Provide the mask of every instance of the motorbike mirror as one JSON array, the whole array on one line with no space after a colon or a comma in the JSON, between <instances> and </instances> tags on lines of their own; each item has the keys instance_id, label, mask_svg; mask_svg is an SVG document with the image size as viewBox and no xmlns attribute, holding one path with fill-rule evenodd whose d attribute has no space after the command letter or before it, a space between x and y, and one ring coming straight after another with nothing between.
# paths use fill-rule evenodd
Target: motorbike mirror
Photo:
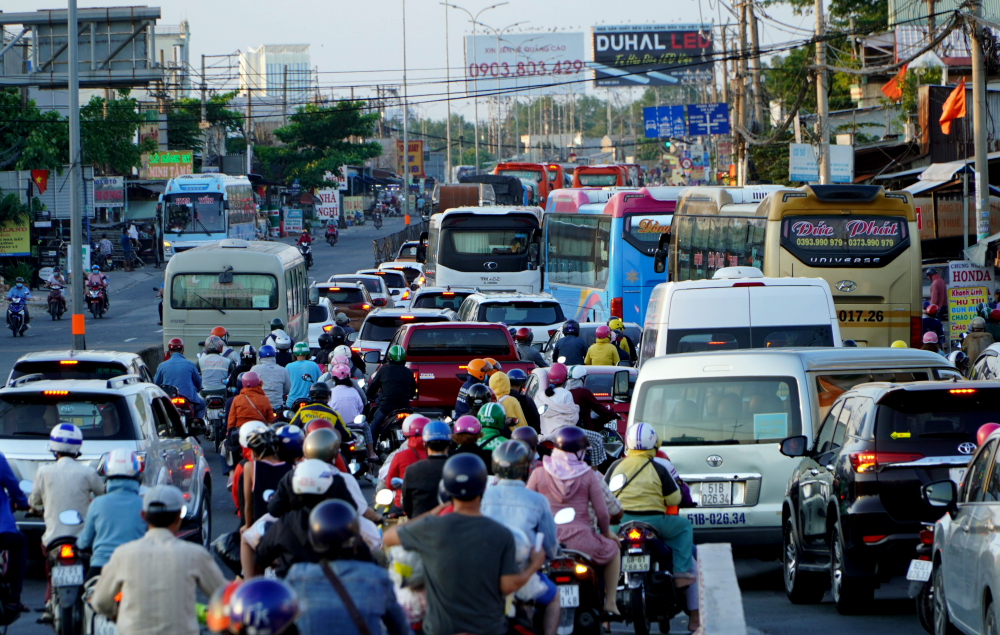
<instances>
[{"instance_id":1,"label":"motorbike mirror","mask_svg":"<svg viewBox=\"0 0 1000 635\"><path fill-rule=\"evenodd\" d=\"M568 524L574 521L576 514L575 509L568 507L562 509L554 515L554 521L556 525L561 525Z\"/></svg>"},{"instance_id":2,"label":"motorbike mirror","mask_svg":"<svg viewBox=\"0 0 1000 635\"><path fill-rule=\"evenodd\" d=\"M31 480L24 479L19 482L19 486L22 492L26 494L30 494L33 488L33 484Z\"/></svg>"},{"instance_id":3,"label":"motorbike mirror","mask_svg":"<svg viewBox=\"0 0 1000 635\"><path fill-rule=\"evenodd\" d=\"M319 291L318 287L312 286L308 289L309 297L309 304L315 305L319 303Z\"/></svg>"},{"instance_id":4,"label":"motorbike mirror","mask_svg":"<svg viewBox=\"0 0 1000 635\"><path fill-rule=\"evenodd\" d=\"M612 492L616 492L622 489L625 485L626 477L622 474L617 474L610 480L609 484L609 488Z\"/></svg>"},{"instance_id":5,"label":"motorbike mirror","mask_svg":"<svg viewBox=\"0 0 1000 635\"><path fill-rule=\"evenodd\" d=\"M560 363L565 364L566 362L566 358L565 356L561 356L556 360Z\"/></svg>"},{"instance_id":6,"label":"motorbike mirror","mask_svg":"<svg viewBox=\"0 0 1000 635\"><path fill-rule=\"evenodd\" d=\"M396 489L402 487L403 483L403 479L402 479L398 477L393 477L390 481L391 486Z\"/></svg>"},{"instance_id":7,"label":"motorbike mirror","mask_svg":"<svg viewBox=\"0 0 1000 635\"><path fill-rule=\"evenodd\" d=\"M272 489L268 489L263 492L262 498L266 503L274 494L274 490Z\"/></svg>"},{"instance_id":8,"label":"motorbike mirror","mask_svg":"<svg viewBox=\"0 0 1000 635\"><path fill-rule=\"evenodd\" d=\"M186 518L188 509L187 505L183 505L181 511L181 518Z\"/></svg>"},{"instance_id":9,"label":"motorbike mirror","mask_svg":"<svg viewBox=\"0 0 1000 635\"><path fill-rule=\"evenodd\" d=\"M347 338L348 343L354 343L357 339L358 335L357 331L348 334L346 340Z\"/></svg>"},{"instance_id":10,"label":"motorbike mirror","mask_svg":"<svg viewBox=\"0 0 1000 635\"><path fill-rule=\"evenodd\" d=\"M82 524L83 519L79 512L75 510L65 510L58 515L58 519L61 524L68 526L74 526Z\"/></svg>"},{"instance_id":11,"label":"motorbike mirror","mask_svg":"<svg viewBox=\"0 0 1000 635\"><path fill-rule=\"evenodd\" d=\"M387 489L383 489L378 492L375 497L375 504L382 506L388 506L392 504L394 499L394 494L391 490Z\"/></svg>"},{"instance_id":12,"label":"motorbike mirror","mask_svg":"<svg viewBox=\"0 0 1000 635\"><path fill-rule=\"evenodd\" d=\"M357 424L364 424L366 421L365 415L359 414L354 419L354 423Z\"/></svg>"},{"instance_id":13,"label":"motorbike mirror","mask_svg":"<svg viewBox=\"0 0 1000 635\"><path fill-rule=\"evenodd\" d=\"M106 476L106 472L107 462L109 459L110 453L104 453L99 460L98 464L96 468L97 474L102 477Z\"/></svg>"},{"instance_id":14,"label":"motorbike mirror","mask_svg":"<svg viewBox=\"0 0 1000 635\"><path fill-rule=\"evenodd\" d=\"M380 351L367 351L363 357L363 361L367 364L378 364L380 360Z\"/></svg>"},{"instance_id":15,"label":"motorbike mirror","mask_svg":"<svg viewBox=\"0 0 1000 635\"><path fill-rule=\"evenodd\" d=\"M261 518L254 526L259 536L263 536L274 522Z\"/></svg>"},{"instance_id":16,"label":"motorbike mirror","mask_svg":"<svg viewBox=\"0 0 1000 635\"><path fill-rule=\"evenodd\" d=\"M539 415L543 415L546 411L548 406L546 405L542 405L538 407L538 411Z\"/></svg>"},{"instance_id":17,"label":"motorbike mirror","mask_svg":"<svg viewBox=\"0 0 1000 635\"><path fill-rule=\"evenodd\" d=\"M358 382L359 387L364 388L364 387L366 384L365 380L363 379L359 379Z\"/></svg>"}]
</instances>

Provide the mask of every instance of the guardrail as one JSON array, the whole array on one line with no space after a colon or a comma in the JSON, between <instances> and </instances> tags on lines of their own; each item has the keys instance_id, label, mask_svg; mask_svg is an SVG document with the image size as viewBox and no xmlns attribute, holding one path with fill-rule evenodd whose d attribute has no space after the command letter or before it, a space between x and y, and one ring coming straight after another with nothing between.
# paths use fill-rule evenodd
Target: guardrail
<instances>
[{"instance_id":1,"label":"guardrail","mask_svg":"<svg viewBox=\"0 0 1000 635\"><path fill-rule=\"evenodd\" d=\"M425 221L417 224L412 224L408 226L403 230L372 241L376 267L384 262L390 262L395 260L399 249L405 242L418 240L422 232L429 230L429 223Z\"/></svg>"},{"instance_id":2,"label":"guardrail","mask_svg":"<svg viewBox=\"0 0 1000 635\"><path fill-rule=\"evenodd\" d=\"M698 544L697 553L699 602L701 625L695 635L748 635L743 608L741 594L736 575L730 543Z\"/></svg>"}]
</instances>

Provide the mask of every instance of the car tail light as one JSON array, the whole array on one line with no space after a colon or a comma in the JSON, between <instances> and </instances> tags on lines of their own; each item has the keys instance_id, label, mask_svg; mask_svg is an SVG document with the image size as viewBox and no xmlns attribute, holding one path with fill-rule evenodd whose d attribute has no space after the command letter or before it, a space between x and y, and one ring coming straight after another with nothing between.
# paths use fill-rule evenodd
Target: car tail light
<instances>
[{"instance_id":1,"label":"car tail light","mask_svg":"<svg viewBox=\"0 0 1000 635\"><path fill-rule=\"evenodd\" d=\"M919 532L919 537L920 543L925 545L929 545L933 544L934 537L934 533L933 529L924 529Z\"/></svg>"},{"instance_id":2,"label":"car tail light","mask_svg":"<svg viewBox=\"0 0 1000 635\"><path fill-rule=\"evenodd\" d=\"M361 352L361 348L359 347L351 347L351 350L354 352ZM370 350L374 350L376 349L372 349Z\"/></svg>"},{"instance_id":3,"label":"car tail light","mask_svg":"<svg viewBox=\"0 0 1000 635\"><path fill-rule=\"evenodd\" d=\"M69 394L69 391L65 390L44 390L42 395L49 396L65 396Z\"/></svg>"},{"instance_id":4,"label":"car tail light","mask_svg":"<svg viewBox=\"0 0 1000 635\"><path fill-rule=\"evenodd\" d=\"M886 535L868 535L863 537L863 543L869 544L876 543L886 538Z\"/></svg>"},{"instance_id":5,"label":"car tail light","mask_svg":"<svg viewBox=\"0 0 1000 635\"><path fill-rule=\"evenodd\" d=\"M859 452L849 454L849 458L852 468L857 473L866 473L875 472L881 466L918 460L924 458L924 454L914 453L890 452Z\"/></svg>"},{"instance_id":6,"label":"car tail light","mask_svg":"<svg viewBox=\"0 0 1000 635\"><path fill-rule=\"evenodd\" d=\"M549 329L548 332L548 334L550 337L556 333L557 329Z\"/></svg>"},{"instance_id":7,"label":"car tail light","mask_svg":"<svg viewBox=\"0 0 1000 635\"><path fill-rule=\"evenodd\" d=\"M402 298L404 300L409 299L410 295L410 291L409 289L405 289L403 293Z\"/></svg>"},{"instance_id":8,"label":"car tail light","mask_svg":"<svg viewBox=\"0 0 1000 635\"><path fill-rule=\"evenodd\" d=\"M334 325L330 324L332 325L325 325L321 328L324 332L328 332L331 331Z\"/></svg>"},{"instance_id":9,"label":"car tail light","mask_svg":"<svg viewBox=\"0 0 1000 635\"><path fill-rule=\"evenodd\" d=\"M400 316L400 319L403 320L410 320L415 319L415 316L409 315L403 315L405 316Z\"/></svg>"},{"instance_id":10,"label":"car tail light","mask_svg":"<svg viewBox=\"0 0 1000 635\"><path fill-rule=\"evenodd\" d=\"M327 290L328 292L332 291L335 292L339 292L341 289L338 287L328 287Z\"/></svg>"},{"instance_id":11,"label":"car tail light","mask_svg":"<svg viewBox=\"0 0 1000 635\"><path fill-rule=\"evenodd\" d=\"M733 288L740 287L762 287L766 285L761 282L739 282L732 285Z\"/></svg>"},{"instance_id":12,"label":"car tail light","mask_svg":"<svg viewBox=\"0 0 1000 635\"><path fill-rule=\"evenodd\" d=\"M115 594L114 599L115 603L120 603L123 595L121 591Z\"/></svg>"},{"instance_id":13,"label":"car tail light","mask_svg":"<svg viewBox=\"0 0 1000 635\"><path fill-rule=\"evenodd\" d=\"M923 332L922 327L922 317L918 316L911 316L910 321L910 344L912 348L921 348L923 344L922 339Z\"/></svg>"},{"instance_id":14,"label":"car tail light","mask_svg":"<svg viewBox=\"0 0 1000 635\"><path fill-rule=\"evenodd\" d=\"M442 292L441 295L444 296L454 296L455 294L455 292Z\"/></svg>"},{"instance_id":15,"label":"car tail light","mask_svg":"<svg viewBox=\"0 0 1000 635\"><path fill-rule=\"evenodd\" d=\"M616 297L611 299L610 304L610 314L613 316L622 316L623 299L620 297Z\"/></svg>"},{"instance_id":16,"label":"car tail light","mask_svg":"<svg viewBox=\"0 0 1000 635\"><path fill-rule=\"evenodd\" d=\"M78 364L78 360L62 360L58 363L61 365L74 365Z\"/></svg>"},{"instance_id":17,"label":"car tail light","mask_svg":"<svg viewBox=\"0 0 1000 635\"><path fill-rule=\"evenodd\" d=\"M419 285L423 285L425 282L425 276L421 275L417 280L417 284Z\"/></svg>"}]
</instances>

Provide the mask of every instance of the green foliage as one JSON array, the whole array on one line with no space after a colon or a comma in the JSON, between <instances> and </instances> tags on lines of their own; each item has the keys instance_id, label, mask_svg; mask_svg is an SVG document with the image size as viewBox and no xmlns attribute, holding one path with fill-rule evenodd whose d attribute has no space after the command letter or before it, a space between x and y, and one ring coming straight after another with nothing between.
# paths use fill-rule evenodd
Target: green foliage
<instances>
[{"instance_id":1,"label":"green foliage","mask_svg":"<svg viewBox=\"0 0 1000 635\"><path fill-rule=\"evenodd\" d=\"M13 285L17 277L23 278L29 286L33 279L36 268L29 262L13 259L10 263L0 268L0 275L8 284Z\"/></svg>"},{"instance_id":2,"label":"green foliage","mask_svg":"<svg viewBox=\"0 0 1000 635\"><path fill-rule=\"evenodd\" d=\"M790 137L779 142L765 146L755 145L749 146L749 152L751 168L750 180L768 181L782 185L792 185L788 179L789 156L788 144L794 140Z\"/></svg>"},{"instance_id":3,"label":"green foliage","mask_svg":"<svg viewBox=\"0 0 1000 635\"><path fill-rule=\"evenodd\" d=\"M94 165L100 173L130 175L133 167L138 167L141 162L141 153L156 150L156 142L148 139L137 145L132 141L142 121L137 100L129 96L129 90L120 90L115 98L106 100L102 97L95 96L80 110L81 130L81 142L84 163Z\"/></svg>"},{"instance_id":4,"label":"green foliage","mask_svg":"<svg viewBox=\"0 0 1000 635\"><path fill-rule=\"evenodd\" d=\"M830 17L831 27L835 30L846 32L853 20L854 30L870 33L887 30L888 24L888 0L831 0L827 7L827 11ZM791 6L796 13L801 15L813 13L814 0L765 0L763 5L786 4Z\"/></svg>"},{"instance_id":5,"label":"green foliage","mask_svg":"<svg viewBox=\"0 0 1000 635\"><path fill-rule=\"evenodd\" d=\"M172 110L168 113L169 149L186 150L194 150L200 148L203 142L203 131L197 126L201 120L201 99L185 98L174 102ZM231 100L237 96L237 90L232 92L215 94L206 100L206 119L211 125L223 125L227 133L237 133L242 135L245 119L242 114L227 107Z\"/></svg>"},{"instance_id":6,"label":"green foliage","mask_svg":"<svg viewBox=\"0 0 1000 635\"><path fill-rule=\"evenodd\" d=\"M44 169L61 171L68 158L68 131L63 119L55 112L41 112L32 99L22 106L20 91L12 87L0 87L0 170L17 170Z\"/></svg>"}]
</instances>

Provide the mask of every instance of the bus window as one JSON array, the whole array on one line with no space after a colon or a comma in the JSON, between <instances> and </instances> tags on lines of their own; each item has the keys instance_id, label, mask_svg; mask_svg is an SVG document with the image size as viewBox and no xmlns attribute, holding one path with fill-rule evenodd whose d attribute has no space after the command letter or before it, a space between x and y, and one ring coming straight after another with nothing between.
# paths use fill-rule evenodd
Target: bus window
<instances>
[{"instance_id":1,"label":"bus window","mask_svg":"<svg viewBox=\"0 0 1000 635\"><path fill-rule=\"evenodd\" d=\"M233 274L233 283L219 284L217 271L192 274L179 274L172 277L170 299L172 309L259 309L274 310L278 308L278 284L274 275L262 274Z\"/></svg>"},{"instance_id":2,"label":"bus window","mask_svg":"<svg viewBox=\"0 0 1000 635\"><path fill-rule=\"evenodd\" d=\"M603 217L590 217L578 215L550 215L547 234L548 278L551 283L596 287L602 287L607 283L611 220Z\"/></svg>"},{"instance_id":3,"label":"bus window","mask_svg":"<svg viewBox=\"0 0 1000 635\"><path fill-rule=\"evenodd\" d=\"M577 177L582 187L608 187L618 185L618 174L614 173L590 173L584 172Z\"/></svg>"},{"instance_id":4,"label":"bus window","mask_svg":"<svg viewBox=\"0 0 1000 635\"><path fill-rule=\"evenodd\" d=\"M652 255L652 250L656 249L660 235L670 230L673 214L655 214L647 215L627 216L624 220L624 239L642 253L648 255Z\"/></svg>"}]
</instances>

